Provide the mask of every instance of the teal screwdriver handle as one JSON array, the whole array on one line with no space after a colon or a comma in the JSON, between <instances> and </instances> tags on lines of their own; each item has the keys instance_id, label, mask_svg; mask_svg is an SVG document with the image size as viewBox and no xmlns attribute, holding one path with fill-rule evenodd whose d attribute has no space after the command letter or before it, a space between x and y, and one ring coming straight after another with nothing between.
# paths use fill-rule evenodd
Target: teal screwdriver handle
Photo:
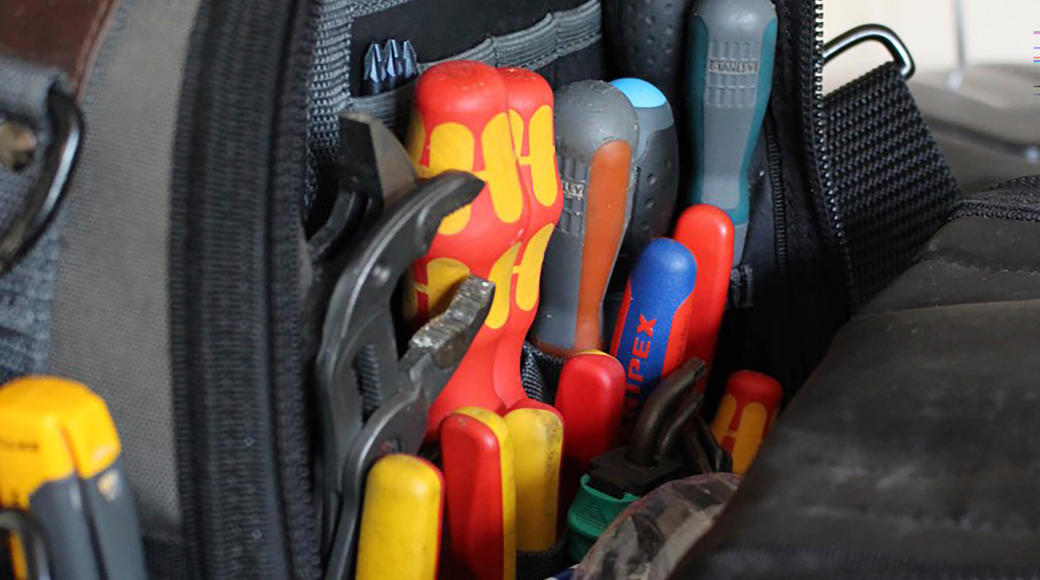
<instances>
[{"instance_id":1,"label":"teal screwdriver handle","mask_svg":"<svg viewBox=\"0 0 1040 580\"><path fill-rule=\"evenodd\" d=\"M748 176L750 163L770 94L777 29L775 10L770 0L698 0L692 7L690 15L689 89L687 93L694 161L694 172L688 202L713 204L727 213L734 224L734 265L740 262L746 237L749 217L749 195Z\"/></svg>"}]
</instances>

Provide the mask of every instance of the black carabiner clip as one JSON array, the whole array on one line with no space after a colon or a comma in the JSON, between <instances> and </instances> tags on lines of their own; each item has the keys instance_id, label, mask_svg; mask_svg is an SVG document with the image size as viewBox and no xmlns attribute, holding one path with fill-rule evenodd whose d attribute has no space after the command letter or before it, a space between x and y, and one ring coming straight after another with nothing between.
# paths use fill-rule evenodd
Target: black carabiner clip
<instances>
[{"instance_id":1,"label":"black carabiner clip","mask_svg":"<svg viewBox=\"0 0 1040 580\"><path fill-rule=\"evenodd\" d=\"M851 29L828 42L824 45L822 54L824 63L828 62L838 55L863 42L870 40L874 40L882 44L893 58L900 66L901 75L907 80L915 74L916 66L911 54L906 46L896 33L888 27L878 24L865 24Z\"/></svg>"},{"instance_id":2,"label":"black carabiner clip","mask_svg":"<svg viewBox=\"0 0 1040 580\"><path fill-rule=\"evenodd\" d=\"M48 95L48 110L52 127L52 141L38 177L22 207L0 238L0 277L9 272L36 243L53 219L65 196L70 178L78 158L82 136L82 117L78 107L72 97L53 89Z\"/></svg>"}]
</instances>

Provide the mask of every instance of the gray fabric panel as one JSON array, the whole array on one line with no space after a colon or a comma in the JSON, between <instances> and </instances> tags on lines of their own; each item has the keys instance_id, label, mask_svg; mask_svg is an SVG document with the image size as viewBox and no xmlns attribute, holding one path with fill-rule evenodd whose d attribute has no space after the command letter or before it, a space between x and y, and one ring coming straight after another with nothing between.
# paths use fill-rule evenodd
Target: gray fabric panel
<instances>
[{"instance_id":1,"label":"gray fabric panel","mask_svg":"<svg viewBox=\"0 0 1040 580\"><path fill-rule=\"evenodd\" d=\"M590 1L571 10L554 13L557 21L557 45L560 52L575 52L590 45L600 38L602 22L601 3L597 1Z\"/></svg>"},{"instance_id":2,"label":"gray fabric panel","mask_svg":"<svg viewBox=\"0 0 1040 580\"><path fill-rule=\"evenodd\" d=\"M1040 404L1036 378L1040 371L1040 353L1034 344L1040 319L1040 300L945 306L862 316L845 326L835 339L825 360L781 415L723 516L672 577L676 578L1036 578L1040 572L1040 504L1034 500L1040 493L1036 439L1036 410Z\"/></svg>"},{"instance_id":3,"label":"gray fabric panel","mask_svg":"<svg viewBox=\"0 0 1040 580\"><path fill-rule=\"evenodd\" d=\"M448 58L427 63L420 63L420 70L424 71L434 65L451 60L471 60L483 62L493 65L496 61L495 44L494 39L488 38L477 45L463 52Z\"/></svg>"},{"instance_id":4,"label":"gray fabric panel","mask_svg":"<svg viewBox=\"0 0 1040 580\"><path fill-rule=\"evenodd\" d=\"M1035 222L973 217L955 220L940 229L925 247L917 262L862 309L862 313L874 313L887 311L1002 300L1024 300L1040 297L1040 255L1036 250L1040 245L1040 229Z\"/></svg>"},{"instance_id":5,"label":"gray fabric panel","mask_svg":"<svg viewBox=\"0 0 1040 580\"><path fill-rule=\"evenodd\" d=\"M66 223L62 235L63 251L54 306L51 372L80 380L97 390L107 401L121 435L126 468L137 498L145 535L174 540L180 537L169 353L167 259L171 157L183 63L198 4L197 0L142 1L123 1L87 90L83 107L87 132L80 164L65 210Z\"/></svg>"},{"instance_id":6,"label":"gray fabric panel","mask_svg":"<svg viewBox=\"0 0 1040 580\"><path fill-rule=\"evenodd\" d=\"M502 36L489 38L477 45L455 56L439 61L420 64L421 71L434 65L449 60L476 60L498 67L514 66L537 70L560 58L579 51L597 42L601 37L601 9L600 0L591 0L570 10L551 13L532 27ZM414 81L391 91L371 96L349 98L348 109L361 112L378 118L400 135L404 130L410 113L415 85Z\"/></svg>"},{"instance_id":7,"label":"gray fabric panel","mask_svg":"<svg viewBox=\"0 0 1040 580\"><path fill-rule=\"evenodd\" d=\"M52 87L57 86L67 90L68 86L62 74L57 69L38 67L15 58L0 54L0 105L2 113L27 120L40 122L45 120L47 111L47 95Z\"/></svg>"},{"instance_id":8,"label":"gray fabric panel","mask_svg":"<svg viewBox=\"0 0 1040 580\"><path fill-rule=\"evenodd\" d=\"M0 278L0 385L19 375L44 372L46 366L50 336L50 310L59 247L54 226L61 225L59 217L49 230L9 273ZM57 69L36 67L13 58L0 55L0 118L7 115L33 129L37 140L37 146L32 162L17 173L0 166L0 235L5 234L16 216L25 211L23 207L39 176L42 163L51 144L47 100L52 87L69 88L64 77Z\"/></svg>"},{"instance_id":9,"label":"gray fabric panel","mask_svg":"<svg viewBox=\"0 0 1040 580\"><path fill-rule=\"evenodd\" d=\"M51 302L53 298L59 248L57 232L62 220L59 216L48 231L8 274L0 278L0 385L15 377L27 374L45 373L50 340Z\"/></svg>"}]
</instances>

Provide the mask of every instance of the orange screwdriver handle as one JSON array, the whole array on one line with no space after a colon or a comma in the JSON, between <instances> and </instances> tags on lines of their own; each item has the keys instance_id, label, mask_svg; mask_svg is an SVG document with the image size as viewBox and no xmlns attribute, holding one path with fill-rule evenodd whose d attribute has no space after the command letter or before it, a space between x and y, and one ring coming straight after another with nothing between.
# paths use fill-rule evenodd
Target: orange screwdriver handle
<instances>
[{"instance_id":1,"label":"orange screwdriver handle","mask_svg":"<svg viewBox=\"0 0 1040 580\"><path fill-rule=\"evenodd\" d=\"M779 410L783 395L782 388L778 381L767 375L749 370L741 370L732 374L727 381L725 393L711 426L712 433L721 446L732 455L734 473L744 474L754 458L763 439L771 427Z\"/></svg>"},{"instance_id":2,"label":"orange screwdriver handle","mask_svg":"<svg viewBox=\"0 0 1040 580\"><path fill-rule=\"evenodd\" d=\"M630 216L630 184L632 156L638 137L635 112L630 102L620 90L603 81L580 81L560 89L556 96L556 149L564 193L563 212L546 252L540 309L534 325L534 341L543 351L565 357L587 350L603 349L603 299Z\"/></svg>"}]
</instances>

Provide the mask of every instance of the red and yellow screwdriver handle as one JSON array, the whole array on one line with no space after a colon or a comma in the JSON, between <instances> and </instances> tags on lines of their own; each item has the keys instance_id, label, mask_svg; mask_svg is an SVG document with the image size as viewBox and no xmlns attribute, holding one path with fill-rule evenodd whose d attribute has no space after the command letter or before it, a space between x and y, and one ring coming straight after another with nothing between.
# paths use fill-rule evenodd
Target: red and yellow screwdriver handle
<instances>
[{"instance_id":1,"label":"red and yellow screwdriver handle","mask_svg":"<svg viewBox=\"0 0 1040 580\"><path fill-rule=\"evenodd\" d=\"M433 66L421 76L416 86L415 105L406 144L420 177L430 177L451 169L468 171L483 179L487 185L472 203L444 218L427 254L413 264L404 308L406 317L422 322L444 310L456 285L471 274L491 280L497 287L489 315L453 376L431 408L426 438L434 440L441 421L457 408L472 405L503 412L525 397L519 378L520 350L537 306L541 266L545 248L563 203L555 165L552 120L552 93L544 79L533 73L510 69L498 70L479 62L455 61Z\"/></svg>"},{"instance_id":2,"label":"red and yellow screwdriver handle","mask_svg":"<svg viewBox=\"0 0 1040 580\"><path fill-rule=\"evenodd\" d=\"M771 427L779 410L783 395L782 388L778 381L767 375L749 370L743 370L733 373L728 379L725 392L711 426L714 437L725 450L731 453L733 462L733 472L740 474L744 474L754 458L763 439Z\"/></svg>"},{"instance_id":3,"label":"red and yellow screwdriver handle","mask_svg":"<svg viewBox=\"0 0 1040 580\"><path fill-rule=\"evenodd\" d=\"M517 520L514 445L506 421L492 411L475 407L465 407L450 414L442 423L440 438L443 470L447 489L447 516L450 544L450 558L442 577L449 578L475 578L483 580L514 580L517 544L516 527Z\"/></svg>"},{"instance_id":4,"label":"red and yellow screwdriver handle","mask_svg":"<svg viewBox=\"0 0 1040 580\"><path fill-rule=\"evenodd\" d=\"M551 88L542 77L528 70L517 68L503 68L498 71L506 86L511 130L522 186L526 194L530 213L515 269L516 276L507 324L494 364L494 386L507 408L512 409L521 401L530 401L523 390L519 375L523 342L535 318L539 302L542 267L547 246L561 215L563 203L562 186L556 163L554 128L554 96ZM551 406L543 405L546 410L553 410Z\"/></svg>"}]
</instances>

